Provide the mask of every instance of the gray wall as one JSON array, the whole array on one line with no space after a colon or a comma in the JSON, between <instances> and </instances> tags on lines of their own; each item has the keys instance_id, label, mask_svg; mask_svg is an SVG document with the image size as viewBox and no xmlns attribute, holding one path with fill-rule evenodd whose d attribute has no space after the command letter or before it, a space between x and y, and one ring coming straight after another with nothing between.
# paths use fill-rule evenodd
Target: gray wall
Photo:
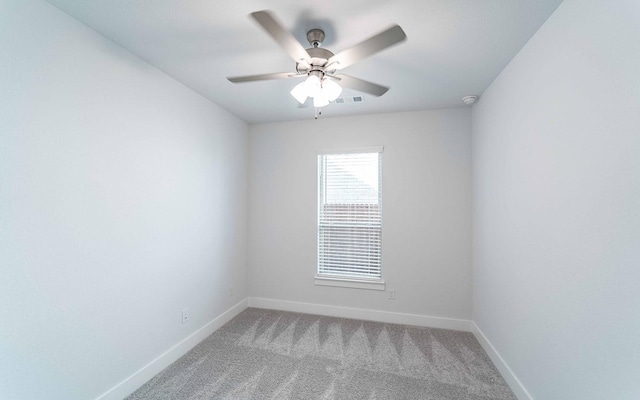
<instances>
[{"instance_id":1,"label":"gray wall","mask_svg":"<svg viewBox=\"0 0 640 400\"><path fill-rule=\"evenodd\" d=\"M535 399L637 399L640 395L640 212L640 23L640 2L634 1L566 0L486 91L473 110L473 183L474 321Z\"/></svg>"},{"instance_id":2,"label":"gray wall","mask_svg":"<svg viewBox=\"0 0 640 400\"><path fill-rule=\"evenodd\" d=\"M44 2L2 1L0 25L0 399L89 399L99 396L246 296L246 188L247 128L246 124ZM190 323L181 325L181 309L190 308ZM225 288L233 283L236 295L229 300Z\"/></svg>"},{"instance_id":3,"label":"gray wall","mask_svg":"<svg viewBox=\"0 0 640 400\"><path fill-rule=\"evenodd\" d=\"M471 203L470 136L471 114L468 108L322 119L282 123L252 125L250 133L249 214L249 294L254 297L470 320L471 314L471 266L470 243ZM388 288L396 289L396 300L389 301L385 292L358 289L314 286L317 250L317 150L325 149L376 146L383 145L383 276Z\"/></svg>"}]
</instances>

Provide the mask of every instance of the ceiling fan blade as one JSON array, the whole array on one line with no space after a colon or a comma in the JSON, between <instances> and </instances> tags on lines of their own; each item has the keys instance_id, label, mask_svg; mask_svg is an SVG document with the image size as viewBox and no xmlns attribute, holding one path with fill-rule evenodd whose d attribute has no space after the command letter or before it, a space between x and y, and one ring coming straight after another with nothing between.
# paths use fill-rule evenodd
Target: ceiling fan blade
<instances>
[{"instance_id":1,"label":"ceiling fan blade","mask_svg":"<svg viewBox=\"0 0 640 400\"><path fill-rule=\"evenodd\" d=\"M360 43L333 56L328 60L327 65L331 65L331 69L339 70L351 65L356 62L402 41L406 39L406 35L400 26L396 25Z\"/></svg>"},{"instance_id":2,"label":"ceiling fan blade","mask_svg":"<svg viewBox=\"0 0 640 400\"><path fill-rule=\"evenodd\" d=\"M254 12L250 14L263 28L285 51L295 62L311 59L309 55L303 46L297 41L293 35L289 32L267 11L265 10Z\"/></svg>"},{"instance_id":3,"label":"ceiling fan blade","mask_svg":"<svg viewBox=\"0 0 640 400\"><path fill-rule=\"evenodd\" d=\"M381 96L386 93L389 89L389 87L382 86L374 83L350 76L341 74L333 76L340 81L341 86L347 87L353 89L376 96Z\"/></svg>"},{"instance_id":4,"label":"ceiling fan blade","mask_svg":"<svg viewBox=\"0 0 640 400\"><path fill-rule=\"evenodd\" d=\"M246 76L232 77L227 78L230 82L235 83L241 83L246 82L266 80L283 79L299 77L303 77L307 76L303 74L289 73L272 73L268 74L263 74Z\"/></svg>"}]
</instances>

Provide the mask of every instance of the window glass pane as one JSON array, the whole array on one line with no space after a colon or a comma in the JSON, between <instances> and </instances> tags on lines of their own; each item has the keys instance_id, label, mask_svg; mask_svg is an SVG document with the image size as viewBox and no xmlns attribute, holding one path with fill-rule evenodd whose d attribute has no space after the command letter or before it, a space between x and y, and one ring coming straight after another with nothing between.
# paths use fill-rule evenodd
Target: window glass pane
<instances>
[{"instance_id":1,"label":"window glass pane","mask_svg":"<svg viewBox=\"0 0 640 400\"><path fill-rule=\"evenodd\" d=\"M378 153L366 153L362 154L347 154L325 155L326 159L326 203L359 204L367 203L373 204L378 202Z\"/></svg>"},{"instance_id":2,"label":"window glass pane","mask_svg":"<svg viewBox=\"0 0 640 400\"><path fill-rule=\"evenodd\" d=\"M353 154L328 154L319 156L319 199L318 222L318 274L350 278L381 279L381 243L382 235L381 212L381 153L355 153Z\"/></svg>"}]
</instances>

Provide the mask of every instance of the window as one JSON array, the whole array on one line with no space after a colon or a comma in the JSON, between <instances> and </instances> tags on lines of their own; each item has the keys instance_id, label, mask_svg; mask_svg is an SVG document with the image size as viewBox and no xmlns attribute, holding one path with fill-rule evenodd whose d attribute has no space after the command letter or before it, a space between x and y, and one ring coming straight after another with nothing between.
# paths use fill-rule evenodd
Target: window
<instances>
[{"instance_id":1,"label":"window","mask_svg":"<svg viewBox=\"0 0 640 400\"><path fill-rule=\"evenodd\" d=\"M341 286L384 290L382 279L382 216L381 212L382 186L382 148L371 148L321 152L318 157L318 260L316 284L322 285Z\"/></svg>"}]
</instances>

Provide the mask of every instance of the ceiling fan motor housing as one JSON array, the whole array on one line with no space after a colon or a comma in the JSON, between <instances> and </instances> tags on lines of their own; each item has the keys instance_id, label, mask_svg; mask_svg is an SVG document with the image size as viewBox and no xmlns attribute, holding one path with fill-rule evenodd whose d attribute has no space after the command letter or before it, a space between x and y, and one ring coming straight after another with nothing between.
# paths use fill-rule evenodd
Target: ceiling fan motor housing
<instances>
[{"instance_id":1,"label":"ceiling fan motor housing","mask_svg":"<svg viewBox=\"0 0 640 400\"><path fill-rule=\"evenodd\" d=\"M331 58L334 54L330 51L324 48L317 47L307 48L306 50L310 57L311 65L304 63L296 63L296 71L300 74L305 74L310 71L317 70L324 72L324 67L326 66L327 60Z\"/></svg>"}]
</instances>

